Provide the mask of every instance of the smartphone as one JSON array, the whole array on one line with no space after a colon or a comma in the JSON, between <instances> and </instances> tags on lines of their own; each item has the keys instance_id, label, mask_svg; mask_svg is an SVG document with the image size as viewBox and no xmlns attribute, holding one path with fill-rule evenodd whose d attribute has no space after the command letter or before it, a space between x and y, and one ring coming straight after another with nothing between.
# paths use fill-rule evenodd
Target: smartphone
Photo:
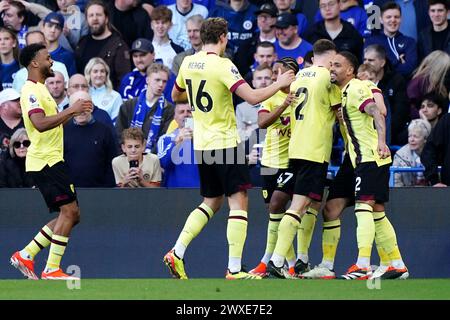
<instances>
[{"instance_id":1,"label":"smartphone","mask_svg":"<svg viewBox=\"0 0 450 320\"><path fill-rule=\"evenodd\" d=\"M185 128L189 128L193 130L194 130L194 121L192 117L187 117L186 119L185 117L184 124Z\"/></svg>"},{"instance_id":2,"label":"smartphone","mask_svg":"<svg viewBox=\"0 0 450 320\"><path fill-rule=\"evenodd\" d=\"M130 168L137 167L139 166L139 164L138 160L130 160L129 163Z\"/></svg>"}]
</instances>

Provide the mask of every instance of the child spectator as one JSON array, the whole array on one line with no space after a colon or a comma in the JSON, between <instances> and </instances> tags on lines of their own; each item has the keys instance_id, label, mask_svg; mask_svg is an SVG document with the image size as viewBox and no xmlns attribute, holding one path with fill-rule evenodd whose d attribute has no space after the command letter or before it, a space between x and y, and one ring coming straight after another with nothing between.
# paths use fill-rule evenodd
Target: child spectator
<instances>
[{"instance_id":1,"label":"child spectator","mask_svg":"<svg viewBox=\"0 0 450 320\"><path fill-rule=\"evenodd\" d=\"M124 154L117 157L112 160L112 164L117 187L160 187L162 173L158 157L151 153L144 153L145 147L146 146L143 131L139 128L128 128L123 131L122 136L122 150Z\"/></svg>"}]
</instances>

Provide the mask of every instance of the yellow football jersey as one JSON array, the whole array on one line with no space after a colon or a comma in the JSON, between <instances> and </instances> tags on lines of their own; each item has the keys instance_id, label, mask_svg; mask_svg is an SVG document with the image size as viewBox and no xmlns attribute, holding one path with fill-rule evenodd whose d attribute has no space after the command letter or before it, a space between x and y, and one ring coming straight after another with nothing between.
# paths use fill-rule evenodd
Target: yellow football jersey
<instances>
[{"instance_id":1,"label":"yellow football jersey","mask_svg":"<svg viewBox=\"0 0 450 320\"><path fill-rule=\"evenodd\" d=\"M299 99L296 106L292 105L291 112L291 138L289 146L289 158L296 159L302 159L320 163L329 162L331 153L333 136L332 128L335 122L335 115L333 109L338 108L341 102L341 97L339 88L330 82L330 73L325 67L312 66L312 67L300 70L291 86L291 91L295 92Z\"/></svg>"},{"instance_id":2,"label":"yellow football jersey","mask_svg":"<svg viewBox=\"0 0 450 320\"><path fill-rule=\"evenodd\" d=\"M238 70L235 66L229 59L220 57L214 53L201 51L193 55L188 56L184 59L179 71L175 85L179 91L187 90L188 99L192 109L192 113L194 121L194 131L193 138L195 150L210 150L230 148L236 147L240 141L237 129L235 114L232 98L232 94L241 84L245 83Z\"/></svg>"},{"instance_id":3,"label":"yellow football jersey","mask_svg":"<svg viewBox=\"0 0 450 320\"><path fill-rule=\"evenodd\" d=\"M380 159L377 149L378 147L378 134L375 127L373 118L369 115L365 113L364 108L370 103L374 103L373 95L367 84L360 80L356 79L352 79L342 90L342 109L345 126L345 132L347 137L349 154L354 168L360 163L374 161L380 166L391 163L391 157L384 159Z\"/></svg>"},{"instance_id":4,"label":"yellow football jersey","mask_svg":"<svg viewBox=\"0 0 450 320\"><path fill-rule=\"evenodd\" d=\"M366 84L371 91L372 93L376 93L377 92L381 94L382 94L382 90L378 88L376 84L373 82L369 80L362 80L363 83Z\"/></svg>"},{"instance_id":5,"label":"yellow football jersey","mask_svg":"<svg viewBox=\"0 0 450 320\"><path fill-rule=\"evenodd\" d=\"M40 132L35 128L30 119L30 115L37 112L42 112L47 116L56 115L58 112L56 103L44 84L27 80L22 88L20 101L25 127L31 143L26 156L26 171L40 171L47 165L52 166L58 162L63 161L63 126L60 125L50 130L44 132Z\"/></svg>"},{"instance_id":6,"label":"yellow football jersey","mask_svg":"<svg viewBox=\"0 0 450 320\"><path fill-rule=\"evenodd\" d=\"M289 105L283 112L279 118L271 125L267 129L263 150L261 164L268 167L275 168L281 168L283 169L288 168L289 160L288 150L289 146L289 142L291 134L290 119L291 109ZM279 90L276 94L262 103L259 112L272 112L281 105L282 105L288 95Z\"/></svg>"}]
</instances>

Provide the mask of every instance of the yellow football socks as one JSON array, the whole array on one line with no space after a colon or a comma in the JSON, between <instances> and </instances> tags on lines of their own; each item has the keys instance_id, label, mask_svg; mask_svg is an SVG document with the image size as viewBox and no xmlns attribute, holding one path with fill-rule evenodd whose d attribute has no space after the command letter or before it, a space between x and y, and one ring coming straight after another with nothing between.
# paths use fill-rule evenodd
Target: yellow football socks
<instances>
[{"instance_id":1,"label":"yellow football socks","mask_svg":"<svg viewBox=\"0 0 450 320\"><path fill-rule=\"evenodd\" d=\"M336 254L337 247L340 239L341 227L340 219L335 220L323 222L322 246L323 252L323 261L330 265L330 269L333 269L334 262Z\"/></svg>"},{"instance_id":2,"label":"yellow football socks","mask_svg":"<svg viewBox=\"0 0 450 320\"><path fill-rule=\"evenodd\" d=\"M308 252L314 230L317 218L318 211L310 206L306 212L301 221L299 228L297 232L297 255L304 263L308 263Z\"/></svg>"},{"instance_id":3,"label":"yellow football socks","mask_svg":"<svg viewBox=\"0 0 450 320\"><path fill-rule=\"evenodd\" d=\"M375 225L376 236L375 237L377 244L377 248L379 243L380 247L386 252L384 257L380 256L384 254L379 251L381 263L385 260L392 261L393 264L403 266L403 263L400 251L398 247L396 235L394 228L385 214L385 212L374 212L373 216Z\"/></svg>"},{"instance_id":4,"label":"yellow football socks","mask_svg":"<svg viewBox=\"0 0 450 320\"><path fill-rule=\"evenodd\" d=\"M274 255L272 261L274 262L275 266L280 267L284 261L279 261L285 258L288 251L291 246L298 229L301 222L301 219L298 213L288 210L283 217L278 229L278 238L276 246L274 250Z\"/></svg>"},{"instance_id":5,"label":"yellow football socks","mask_svg":"<svg viewBox=\"0 0 450 320\"><path fill-rule=\"evenodd\" d=\"M186 221L182 231L177 241L177 245L179 242L185 249L196 236L200 233L204 226L208 223L209 219L213 216L214 212L204 202L191 212ZM181 250L175 250L178 257L183 258L184 252L178 252Z\"/></svg>"},{"instance_id":6,"label":"yellow football socks","mask_svg":"<svg viewBox=\"0 0 450 320\"><path fill-rule=\"evenodd\" d=\"M50 249L49 255L46 266L45 270L54 270L59 268L60 267L60 263L68 242L69 238L64 236L53 234Z\"/></svg>"},{"instance_id":7,"label":"yellow football socks","mask_svg":"<svg viewBox=\"0 0 450 320\"><path fill-rule=\"evenodd\" d=\"M30 257L32 259L43 249L50 245L53 234L53 232L46 224L33 239L24 249L25 251Z\"/></svg>"},{"instance_id":8,"label":"yellow football socks","mask_svg":"<svg viewBox=\"0 0 450 320\"><path fill-rule=\"evenodd\" d=\"M277 241L278 235L278 228L281 220L284 214L285 213L278 214L274 214L270 213L269 218L269 220L267 232L267 239L265 251L265 257L266 255L270 258L270 257L274 250ZM262 261L265 262L267 265L267 261Z\"/></svg>"},{"instance_id":9,"label":"yellow football socks","mask_svg":"<svg viewBox=\"0 0 450 320\"><path fill-rule=\"evenodd\" d=\"M229 256L234 257L242 257L242 253L247 233L247 227L248 223L247 218L247 212L242 210L230 210L227 227L227 238L229 245Z\"/></svg>"},{"instance_id":10,"label":"yellow football socks","mask_svg":"<svg viewBox=\"0 0 450 320\"><path fill-rule=\"evenodd\" d=\"M357 220L357 235L358 249L359 249L357 265L362 268L366 268L370 266L370 259L372 247L375 235L375 225L372 214L373 208L369 204L363 203L356 203L355 208L355 213Z\"/></svg>"}]
</instances>

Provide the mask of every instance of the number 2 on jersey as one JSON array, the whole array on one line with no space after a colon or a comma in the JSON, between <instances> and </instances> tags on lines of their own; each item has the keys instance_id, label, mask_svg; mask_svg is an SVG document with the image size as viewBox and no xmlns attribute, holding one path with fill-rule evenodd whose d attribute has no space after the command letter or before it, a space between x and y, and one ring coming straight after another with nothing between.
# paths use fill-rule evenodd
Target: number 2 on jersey
<instances>
[{"instance_id":1,"label":"number 2 on jersey","mask_svg":"<svg viewBox=\"0 0 450 320\"><path fill-rule=\"evenodd\" d=\"M303 114L299 114L306 103L308 99L308 89L305 87L301 87L296 91L295 95L297 98L301 95L303 94L304 96L302 101L295 109L295 119L298 120L303 120L304 116Z\"/></svg>"},{"instance_id":2,"label":"number 2 on jersey","mask_svg":"<svg viewBox=\"0 0 450 320\"><path fill-rule=\"evenodd\" d=\"M205 91L203 91L204 87L206 83L206 80L201 80L200 83L199 87L195 95L195 104L194 102L193 91L192 80L190 79L185 79L188 91L189 99L191 106L191 110L195 112L195 106L201 110L199 111L207 112L211 111L211 110L213 106L213 101L211 96ZM203 104L205 100L205 98L207 103Z\"/></svg>"}]
</instances>

